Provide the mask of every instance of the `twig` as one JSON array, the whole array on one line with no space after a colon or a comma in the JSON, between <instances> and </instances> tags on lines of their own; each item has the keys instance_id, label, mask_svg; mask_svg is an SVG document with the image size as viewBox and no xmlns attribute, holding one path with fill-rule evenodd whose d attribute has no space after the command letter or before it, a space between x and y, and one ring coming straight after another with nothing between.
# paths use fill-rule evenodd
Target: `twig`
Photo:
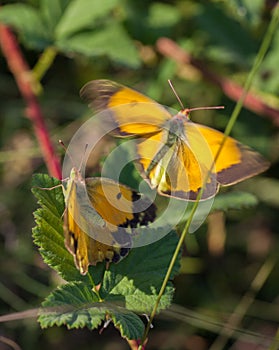
<instances>
[{"instance_id":1,"label":"twig","mask_svg":"<svg viewBox=\"0 0 279 350\"><path fill-rule=\"evenodd\" d=\"M22 54L14 34L5 25L0 25L0 45L4 56L10 69L13 74L19 89L27 105L26 111L26 115L32 122L37 140L39 144L50 175L61 179L61 169L59 160L55 153L45 124L43 115L35 93L33 92L32 85L33 77L29 67Z\"/></svg>"},{"instance_id":2,"label":"twig","mask_svg":"<svg viewBox=\"0 0 279 350\"><path fill-rule=\"evenodd\" d=\"M52 46L49 46L44 50L36 64L33 68L32 72L34 77L35 77L37 82L40 82L43 77L49 68L52 64L57 54L57 50ZM41 91L42 89L41 85L38 91L38 95Z\"/></svg>"},{"instance_id":3,"label":"twig","mask_svg":"<svg viewBox=\"0 0 279 350\"><path fill-rule=\"evenodd\" d=\"M158 50L161 54L174 60L178 63L183 64L189 64L199 70L206 79L220 87L225 95L236 102L240 98L243 93L243 88L231 80L224 77L220 76L215 72L208 69L203 62L195 58L190 55L183 49L172 40L167 38L160 38L157 42L156 46ZM248 109L260 115L264 115L268 117L279 127L279 110L268 105L257 96L253 93L249 92L246 96L245 100L243 105Z\"/></svg>"},{"instance_id":4,"label":"twig","mask_svg":"<svg viewBox=\"0 0 279 350\"><path fill-rule=\"evenodd\" d=\"M22 348L14 341L13 340L3 336L0 336L0 342L9 346L11 349L16 350L21 350Z\"/></svg>"}]
</instances>

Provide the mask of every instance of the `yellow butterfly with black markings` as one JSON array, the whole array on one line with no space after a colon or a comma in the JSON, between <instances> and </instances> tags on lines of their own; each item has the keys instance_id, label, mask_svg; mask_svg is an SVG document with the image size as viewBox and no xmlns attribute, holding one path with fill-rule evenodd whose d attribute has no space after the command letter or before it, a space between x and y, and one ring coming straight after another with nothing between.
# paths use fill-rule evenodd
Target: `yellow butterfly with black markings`
<instances>
[{"instance_id":1,"label":"yellow butterfly with black markings","mask_svg":"<svg viewBox=\"0 0 279 350\"><path fill-rule=\"evenodd\" d=\"M75 264L80 273L84 275L88 272L88 266L104 261L109 262L118 262L127 255L131 247L131 236L134 230L138 226L145 226L152 222L155 218L156 212L156 206L152 204L148 198L142 196L127 186L106 178L101 178L95 177L83 179L81 172L76 168L72 168L69 179L62 181L62 185L65 201L64 226L65 244L70 253L74 256Z\"/></svg>"},{"instance_id":2,"label":"yellow butterfly with black markings","mask_svg":"<svg viewBox=\"0 0 279 350\"><path fill-rule=\"evenodd\" d=\"M148 182L152 188L156 188L160 194L175 197L186 200L196 200L199 191L204 185L201 200L213 197L217 192L220 185L225 186L234 184L251 177L264 171L269 167L269 163L260 154L231 137L227 137L220 154L214 163L214 160L224 137L223 133L206 126L191 122L189 118L190 109L184 109L174 115L166 108L149 98L134 90L109 80L94 80L85 84L80 93L82 98L86 100L93 109L99 112L104 111L100 115L104 123L108 123L114 127L114 136L123 137L131 137L136 139L136 151L141 174Z\"/></svg>"}]
</instances>

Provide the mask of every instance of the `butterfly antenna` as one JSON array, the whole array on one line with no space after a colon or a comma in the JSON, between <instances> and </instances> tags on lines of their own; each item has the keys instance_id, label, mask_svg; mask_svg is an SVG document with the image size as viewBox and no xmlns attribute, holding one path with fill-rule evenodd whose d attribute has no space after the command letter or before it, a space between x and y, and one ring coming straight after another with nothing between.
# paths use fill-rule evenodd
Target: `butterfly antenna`
<instances>
[{"instance_id":1,"label":"butterfly antenna","mask_svg":"<svg viewBox=\"0 0 279 350\"><path fill-rule=\"evenodd\" d=\"M59 141L58 141L60 145L61 145L65 152L66 153L67 153L67 149L64 143L60 138Z\"/></svg>"},{"instance_id":2,"label":"butterfly antenna","mask_svg":"<svg viewBox=\"0 0 279 350\"><path fill-rule=\"evenodd\" d=\"M71 161L72 165L73 168L74 166L74 162L72 157L65 145L63 141L62 141L60 138L59 143L64 150L66 154L67 154Z\"/></svg>"},{"instance_id":3,"label":"butterfly antenna","mask_svg":"<svg viewBox=\"0 0 279 350\"><path fill-rule=\"evenodd\" d=\"M185 108L175 89L170 79L168 79L168 84L169 82L170 87L172 90L182 109L184 110Z\"/></svg>"},{"instance_id":4,"label":"butterfly antenna","mask_svg":"<svg viewBox=\"0 0 279 350\"><path fill-rule=\"evenodd\" d=\"M201 107L189 108L185 109L185 108L175 89L171 81L172 80L168 80L168 82L171 88L179 103L183 110L187 111L187 113L189 113L193 111L202 110L210 110L219 109L223 109L226 107L222 106L211 106Z\"/></svg>"},{"instance_id":5,"label":"butterfly antenna","mask_svg":"<svg viewBox=\"0 0 279 350\"><path fill-rule=\"evenodd\" d=\"M226 107L222 106L207 106L205 107L196 107L187 109L187 110L189 113L193 111L202 110L210 110L223 109Z\"/></svg>"},{"instance_id":6,"label":"butterfly antenna","mask_svg":"<svg viewBox=\"0 0 279 350\"><path fill-rule=\"evenodd\" d=\"M78 169L80 172L84 161L86 152L88 147L88 144L86 144L84 150L83 156L82 156L80 164Z\"/></svg>"}]
</instances>

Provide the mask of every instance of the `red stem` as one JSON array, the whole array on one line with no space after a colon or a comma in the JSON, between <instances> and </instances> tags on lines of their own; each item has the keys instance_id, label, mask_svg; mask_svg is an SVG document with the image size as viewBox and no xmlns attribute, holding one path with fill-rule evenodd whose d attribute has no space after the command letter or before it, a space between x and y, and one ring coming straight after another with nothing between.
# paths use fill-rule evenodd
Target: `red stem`
<instances>
[{"instance_id":1,"label":"red stem","mask_svg":"<svg viewBox=\"0 0 279 350\"><path fill-rule=\"evenodd\" d=\"M128 343L131 349L132 350L137 350L141 343L141 342L140 338L139 340L127 340ZM142 344L142 350L145 350L145 346L146 342L143 346Z\"/></svg>"},{"instance_id":2,"label":"red stem","mask_svg":"<svg viewBox=\"0 0 279 350\"><path fill-rule=\"evenodd\" d=\"M243 91L242 87L231 80L218 75L214 72L209 70L200 60L194 58L188 54L185 50L178 46L175 42L170 39L166 38L162 38L158 40L156 45L158 50L161 54L174 60L178 63L183 64L190 64L201 72L206 79L220 87L225 95L231 99L237 101L242 95ZM268 105L257 96L249 91L244 101L244 106L248 109L260 115L265 115L270 119L279 127L279 110Z\"/></svg>"},{"instance_id":3,"label":"red stem","mask_svg":"<svg viewBox=\"0 0 279 350\"><path fill-rule=\"evenodd\" d=\"M26 111L26 115L31 121L33 125L35 134L43 155L46 164L50 175L61 179L61 168L59 160L55 153L45 124L43 115L37 98L32 89L32 73L28 65L23 56L14 34L4 25L0 25L0 44L3 54L5 57L10 70L13 74L19 89L27 105Z\"/></svg>"}]
</instances>

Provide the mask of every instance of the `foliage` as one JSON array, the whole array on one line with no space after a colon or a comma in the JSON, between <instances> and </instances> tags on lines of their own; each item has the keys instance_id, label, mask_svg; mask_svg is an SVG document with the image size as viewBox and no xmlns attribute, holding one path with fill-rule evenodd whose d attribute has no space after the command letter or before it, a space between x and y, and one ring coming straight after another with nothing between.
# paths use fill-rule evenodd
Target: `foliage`
<instances>
[{"instance_id":1,"label":"foliage","mask_svg":"<svg viewBox=\"0 0 279 350\"><path fill-rule=\"evenodd\" d=\"M18 31L23 42L26 46L33 49L42 50L50 46L54 47L58 51L68 54L77 53L92 57L106 55L112 60L117 62L121 62L135 68L139 66L139 59L137 51L133 42L123 27L123 19L117 14L120 3L116 0L104 1L101 4L98 0L52 1L43 0L38 2L37 6L19 3L17 4L6 5L1 11L0 16L0 21L10 25ZM116 35L118 39L115 42Z\"/></svg>"},{"instance_id":2,"label":"foliage","mask_svg":"<svg viewBox=\"0 0 279 350\"><path fill-rule=\"evenodd\" d=\"M44 303L40 318L40 322L43 327L65 324L69 328L87 327L91 329L96 328L109 317L120 331L122 336L131 339L141 339L144 327L137 315L126 310L147 314L151 312L158 295L167 267L177 243L177 236L175 232L171 232L164 238L156 243L133 249L124 261L110 266L109 270L105 270L105 263L92 266L89 271L90 275L82 276L75 267L73 258L64 246L64 237L61 217L64 211L63 204L64 200L57 180L50 178L46 175L35 175L33 192L36 196L41 206L34 214L37 226L33 230L34 241L40 248L40 252L45 262L57 271L66 280L72 282L64 286L60 287L49 296ZM159 310L170 306L174 288L169 284L160 303ZM97 294L92 289L92 279L95 286L101 283L101 287ZM179 263L177 261L171 277L178 273ZM125 309L117 305L124 302Z\"/></svg>"},{"instance_id":3,"label":"foliage","mask_svg":"<svg viewBox=\"0 0 279 350\"><path fill-rule=\"evenodd\" d=\"M9 25L15 33L24 57L33 70L35 79L42 87L32 90L41 95L38 99L56 154L61 152L56 140L61 139L67 144L84 119L91 113L79 98L78 91L85 82L97 78L108 78L132 87L168 106L179 107L166 80L171 79L185 106L225 105L225 111L208 111L193 113L193 120L224 131L231 112L249 72L272 15L272 2L261 0L206 1L58 0L27 0L23 1L4 1L0 10L0 23ZM34 322L20 321L1 324L1 338L11 338L24 349L50 348L85 349L92 344L98 348L113 346L124 348L118 333L110 325L104 330L105 338L87 330L106 326L109 319L125 339L138 339L142 336L146 322L139 314L148 313L155 300L177 241L176 233L171 232L167 241L134 250L122 261L106 270L102 263L90 268L88 275L82 277L74 265L73 258L65 248L62 224L64 201L60 186L49 191L40 188L58 186L61 182L46 175L36 175L31 185L32 173L47 173L44 155L34 136L33 121L26 118L26 102L18 93L14 78L8 69L12 61L7 62L2 49L0 77L1 107L0 130L1 190L0 199L1 265L0 297L2 314L37 308L44 300L39 319L41 326L50 328L42 330ZM252 85L253 102L245 104L231 135L264 154L273 164L267 173L221 192L214 201L212 211L224 211L226 220L216 219L213 230L211 219L187 238L183 256L188 268L178 275L178 262L160 304L161 313L156 319L146 348L159 348L206 348L222 334L222 327L237 306L243 295L253 301L242 323L231 327L235 334L231 336L230 342L235 349L251 347L259 342L268 348L279 321L276 300L278 296L278 269L274 268L265 279L257 279L256 289L252 282L257 273L276 252L278 245L278 106L278 29L267 55ZM164 36L172 40L192 59L181 62L177 51L168 54L161 49L159 42ZM121 179L134 187L139 179L128 172L121 174ZM100 174L101 164L92 159L90 173ZM183 229L190 210L190 205L179 227ZM181 308L170 308L168 314L165 310L172 303L179 304ZM39 204L39 210L30 191L31 186ZM98 293L92 286L92 280L95 285L102 284ZM51 326L67 325L71 330ZM173 218L171 214L164 222L172 222ZM31 214L35 209L36 226ZM36 248L33 244L31 234L32 227ZM219 324L218 331L212 326Z\"/></svg>"}]
</instances>

